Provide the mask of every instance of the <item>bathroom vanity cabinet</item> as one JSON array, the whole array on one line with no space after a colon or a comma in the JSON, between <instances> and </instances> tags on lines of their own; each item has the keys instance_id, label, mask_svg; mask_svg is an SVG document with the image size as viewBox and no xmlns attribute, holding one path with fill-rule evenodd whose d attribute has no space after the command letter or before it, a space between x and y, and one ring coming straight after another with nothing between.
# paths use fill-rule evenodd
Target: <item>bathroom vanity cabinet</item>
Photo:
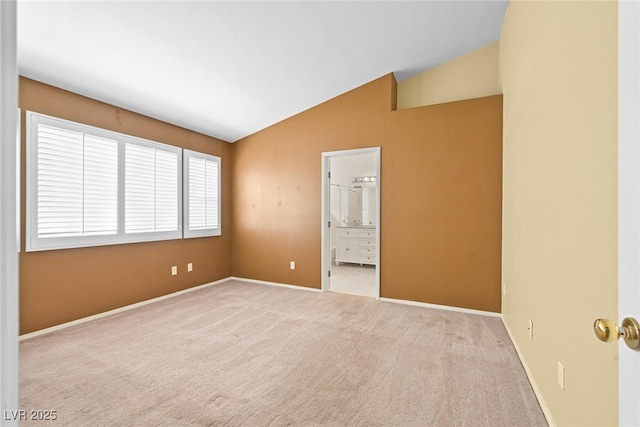
<instances>
[{"instance_id":1,"label":"bathroom vanity cabinet","mask_svg":"<svg viewBox=\"0 0 640 427\"><path fill-rule=\"evenodd\" d=\"M376 229L369 227L337 227L336 234L337 240L336 257L335 261L338 266L340 262L347 263L352 263L376 265Z\"/></svg>"}]
</instances>

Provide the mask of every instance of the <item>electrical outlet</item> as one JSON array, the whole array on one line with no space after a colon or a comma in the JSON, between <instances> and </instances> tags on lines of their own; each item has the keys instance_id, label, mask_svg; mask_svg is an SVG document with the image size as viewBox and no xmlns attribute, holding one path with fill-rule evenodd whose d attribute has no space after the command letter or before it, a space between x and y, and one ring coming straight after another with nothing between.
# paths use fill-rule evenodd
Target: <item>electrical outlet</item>
<instances>
[{"instance_id":1,"label":"electrical outlet","mask_svg":"<svg viewBox=\"0 0 640 427\"><path fill-rule=\"evenodd\" d=\"M563 365L562 365L560 361L558 361L558 367L557 380L559 385L562 390L565 390L565 369Z\"/></svg>"},{"instance_id":2,"label":"electrical outlet","mask_svg":"<svg viewBox=\"0 0 640 427\"><path fill-rule=\"evenodd\" d=\"M528 331L530 340L533 340L534 336L534 327L532 319L529 319L528 322Z\"/></svg>"},{"instance_id":3,"label":"electrical outlet","mask_svg":"<svg viewBox=\"0 0 640 427\"><path fill-rule=\"evenodd\" d=\"M192 272L193 270L193 265L192 263L188 263L187 266L187 270L188 272Z\"/></svg>"},{"instance_id":4,"label":"electrical outlet","mask_svg":"<svg viewBox=\"0 0 640 427\"><path fill-rule=\"evenodd\" d=\"M295 261L290 261L290 268L291 270L295 270L296 266L295 265Z\"/></svg>"},{"instance_id":5,"label":"electrical outlet","mask_svg":"<svg viewBox=\"0 0 640 427\"><path fill-rule=\"evenodd\" d=\"M176 275L178 274L177 266L172 266L171 269L171 274L175 276Z\"/></svg>"}]
</instances>

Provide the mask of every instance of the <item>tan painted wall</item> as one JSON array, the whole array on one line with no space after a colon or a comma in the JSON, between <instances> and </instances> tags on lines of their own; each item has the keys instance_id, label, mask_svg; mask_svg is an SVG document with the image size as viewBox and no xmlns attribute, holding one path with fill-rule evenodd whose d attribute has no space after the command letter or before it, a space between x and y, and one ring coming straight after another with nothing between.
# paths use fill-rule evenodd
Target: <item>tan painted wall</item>
<instances>
[{"instance_id":1,"label":"tan painted wall","mask_svg":"<svg viewBox=\"0 0 640 427\"><path fill-rule=\"evenodd\" d=\"M418 74L399 83L397 104L399 109L403 109L487 96L501 94L498 69L498 43L496 42Z\"/></svg>"},{"instance_id":2,"label":"tan painted wall","mask_svg":"<svg viewBox=\"0 0 640 427\"><path fill-rule=\"evenodd\" d=\"M322 151L375 146L382 146L382 296L491 311L500 311L501 174L502 100L500 96L394 112L396 84L391 74L260 132L233 145L21 77L20 103L23 113L22 141L25 154L24 112L30 110L137 136L221 156L223 176L223 235L218 237L26 253L21 252L21 334L38 330L233 275L236 276L320 288L320 176ZM22 209L24 222L25 159L23 155ZM170 276L170 265L179 265L179 276ZM194 273L185 273L187 262L194 262ZM297 262L296 270L289 270L289 259Z\"/></svg>"},{"instance_id":3,"label":"tan painted wall","mask_svg":"<svg viewBox=\"0 0 640 427\"><path fill-rule=\"evenodd\" d=\"M592 324L597 317L617 318L617 2L530 2L512 1L508 7L500 41L500 68L504 98L504 155L503 275L506 291L503 301L503 316L553 420L560 426L617 426L617 346L599 343L592 332ZM561 391L556 378L558 360L566 367L566 389ZM527 331L528 317L534 320L534 341L529 340Z\"/></svg>"},{"instance_id":4,"label":"tan painted wall","mask_svg":"<svg viewBox=\"0 0 640 427\"><path fill-rule=\"evenodd\" d=\"M388 75L304 112L235 143L233 191L232 259L234 276L319 288L321 283L321 152L381 146L381 295L385 297L499 312L500 305L502 97L498 96L392 112L396 84L392 75ZM296 261L296 270L289 270L290 260Z\"/></svg>"},{"instance_id":5,"label":"tan painted wall","mask_svg":"<svg viewBox=\"0 0 640 427\"><path fill-rule=\"evenodd\" d=\"M24 243L25 205L25 111L30 110L152 140L220 156L222 160L222 205L223 225L222 236L216 237L50 251L25 253L20 253L20 334L27 333L227 277L231 276L230 247L231 211L230 194L232 145L194 132L145 117L28 79L20 78L20 106L22 110L22 225L22 239ZM178 265L179 275L171 276L170 269L172 265ZM194 271L186 274L186 265L193 262Z\"/></svg>"}]
</instances>

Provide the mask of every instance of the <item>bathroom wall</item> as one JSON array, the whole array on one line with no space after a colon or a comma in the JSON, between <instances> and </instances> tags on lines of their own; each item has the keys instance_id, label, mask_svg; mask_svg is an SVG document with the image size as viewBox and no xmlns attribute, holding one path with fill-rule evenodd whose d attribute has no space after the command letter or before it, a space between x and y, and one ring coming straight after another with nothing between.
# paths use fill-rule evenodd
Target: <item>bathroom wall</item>
<instances>
[{"instance_id":1,"label":"bathroom wall","mask_svg":"<svg viewBox=\"0 0 640 427\"><path fill-rule=\"evenodd\" d=\"M376 174L375 154L367 154L363 155L355 154L357 155L339 156L331 157L331 182L337 184L345 186L353 186L351 179L354 177L367 175L371 176Z\"/></svg>"}]
</instances>

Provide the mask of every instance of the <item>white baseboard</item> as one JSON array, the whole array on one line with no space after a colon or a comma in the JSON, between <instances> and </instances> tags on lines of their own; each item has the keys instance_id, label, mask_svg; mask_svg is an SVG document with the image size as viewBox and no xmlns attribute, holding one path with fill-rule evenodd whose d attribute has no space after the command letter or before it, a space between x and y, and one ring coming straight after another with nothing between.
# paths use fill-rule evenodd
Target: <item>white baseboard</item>
<instances>
[{"instance_id":1,"label":"white baseboard","mask_svg":"<svg viewBox=\"0 0 640 427\"><path fill-rule=\"evenodd\" d=\"M493 312L478 310L449 306L426 303L413 301L403 300L381 297L380 301L402 304L415 306L436 309L443 310L460 312L470 314L501 318L501 314Z\"/></svg>"},{"instance_id":2,"label":"white baseboard","mask_svg":"<svg viewBox=\"0 0 640 427\"><path fill-rule=\"evenodd\" d=\"M233 277L229 277L220 280L204 284L158 297L136 303L115 309L93 315L72 321L19 336L19 341L21 341L38 336L46 334L97 319L133 309L149 304L201 289L231 281Z\"/></svg>"},{"instance_id":3,"label":"white baseboard","mask_svg":"<svg viewBox=\"0 0 640 427\"><path fill-rule=\"evenodd\" d=\"M549 426L550 427L554 427L557 425L554 421L549 409L544 400L541 392L535 381L525 360L522 355L517 343L514 338L508 325L504 322L503 318L503 323L508 334L519 358L538 401Z\"/></svg>"},{"instance_id":4,"label":"white baseboard","mask_svg":"<svg viewBox=\"0 0 640 427\"><path fill-rule=\"evenodd\" d=\"M322 292L322 290L320 289L294 285L274 282L265 281L253 279L249 279L237 277L231 277L228 279L241 281L250 283L266 285L271 286L282 287L292 289L308 291L315 292Z\"/></svg>"}]
</instances>

